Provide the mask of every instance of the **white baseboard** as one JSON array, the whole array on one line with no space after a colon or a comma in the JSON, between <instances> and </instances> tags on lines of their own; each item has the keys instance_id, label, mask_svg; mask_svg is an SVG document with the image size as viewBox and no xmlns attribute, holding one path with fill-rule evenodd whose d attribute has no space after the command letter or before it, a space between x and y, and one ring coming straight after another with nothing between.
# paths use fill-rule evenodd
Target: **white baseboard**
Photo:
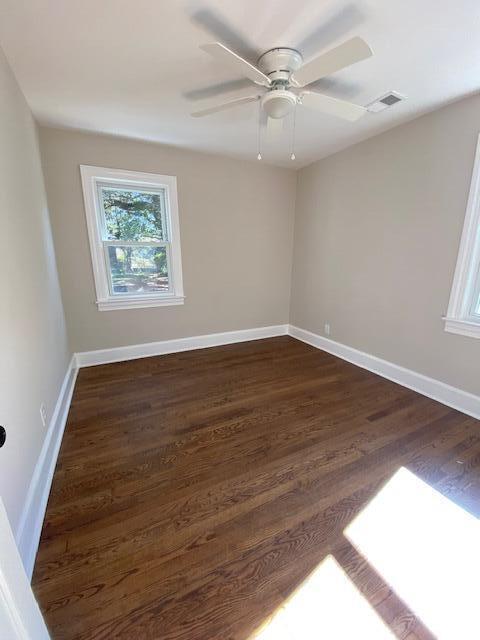
<instances>
[{"instance_id":1,"label":"white baseboard","mask_svg":"<svg viewBox=\"0 0 480 640\"><path fill-rule=\"evenodd\" d=\"M93 351L75 353L77 367L85 367L165 354L204 348L289 334L291 336L386 378L476 418L480 420L480 397L461 390L439 381L377 357L292 325L276 325L264 327L197 336Z\"/></svg>"},{"instance_id":2,"label":"white baseboard","mask_svg":"<svg viewBox=\"0 0 480 640\"><path fill-rule=\"evenodd\" d=\"M16 539L18 548L28 577L31 578L33 570L52 481L70 405L78 370L76 364L75 356L73 356L63 381L47 432L30 484L25 504L17 531Z\"/></svg>"},{"instance_id":3,"label":"white baseboard","mask_svg":"<svg viewBox=\"0 0 480 640\"><path fill-rule=\"evenodd\" d=\"M295 338L379 375L478 419L480 419L480 397L464 391L437 380L369 354L295 326L289 324L289 335Z\"/></svg>"},{"instance_id":4,"label":"white baseboard","mask_svg":"<svg viewBox=\"0 0 480 640\"><path fill-rule=\"evenodd\" d=\"M288 334L288 325L276 325L264 327L189 337L184 338L106 349L76 353L77 367L85 367L160 355L205 348L284 335Z\"/></svg>"}]
</instances>

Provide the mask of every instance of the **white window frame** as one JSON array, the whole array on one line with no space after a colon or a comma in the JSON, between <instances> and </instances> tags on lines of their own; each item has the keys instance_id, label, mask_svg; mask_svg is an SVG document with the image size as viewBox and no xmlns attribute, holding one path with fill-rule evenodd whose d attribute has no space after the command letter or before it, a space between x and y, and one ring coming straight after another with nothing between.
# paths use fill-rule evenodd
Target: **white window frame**
<instances>
[{"instance_id":1,"label":"white window frame","mask_svg":"<svg viewBox=\"0 0 480 640\"><path fill-rule=\"evenodd\" d=\"M80 169L83 191L86 217L96 294L96 304L100 311L176 305L184 304L184 298L178 209L176 176L170 176L92 166L81 165ZM128 245L129 241L107 241L104 235L104 218L103 207L99 197L99 185L164 190L165 198L168 241L159 243L167 246L170 291L166 292L143 294L114 294L111 290L108 251L108 246L113 244ZM142 243L147 246L153 243Z\"/></svg>"},{"instance_id":2,"label":"white window frame","mask_svg":"<svg viewBox=\"0 0 480 640\"><path fill-rule=\"evenodd\" d=\"M480 338L480 314L474 312L474 306L480 293L480 135L478 140L465 220L463 230L455 272L447 314L445 318L445 331L472 337Z\"/></svg>"}]
</instances>

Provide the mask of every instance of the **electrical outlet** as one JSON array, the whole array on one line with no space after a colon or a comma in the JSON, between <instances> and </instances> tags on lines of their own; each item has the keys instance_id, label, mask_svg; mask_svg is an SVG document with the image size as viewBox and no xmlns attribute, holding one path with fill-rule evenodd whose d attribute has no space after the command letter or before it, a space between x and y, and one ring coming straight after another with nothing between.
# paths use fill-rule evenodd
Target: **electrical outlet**
<instances>
[{"instance_id":1,"label":"electrical outlet","mask_svg":"<svg viewBox=\"0 0 480 640\"><path fill-rule=\"evenodd\" d=\"M330 335L330 325L329 323L325 323L324 327L324 331L325 335Z\"/></svg>"},{"instance_id":2,"label":"electrical outlet","mask_svg":"<svg viewBox=\"0 0 480 640\"><path fill-rule=\"evenodd\" d=\"M47 421L47 415L45 403L42 403L40 407L40 415L42 423L42 424L45 428Z\"/></svg>"}]
</instances>

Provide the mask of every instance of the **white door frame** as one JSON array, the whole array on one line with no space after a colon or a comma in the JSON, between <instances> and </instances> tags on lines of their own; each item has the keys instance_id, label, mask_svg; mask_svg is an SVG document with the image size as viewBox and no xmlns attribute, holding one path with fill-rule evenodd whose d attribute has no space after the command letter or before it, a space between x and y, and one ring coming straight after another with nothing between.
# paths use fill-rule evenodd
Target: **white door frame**
<instances>
[{"instance_id":1,"label":"white door frame","mask_svg":"<svg viewBox=\"0 0 480 640\"><path fill-rule=\"evenodd\" d=\"M50 636L32 590L21 560L1 497L0 498L0 637L10 640L50 640Z\"/></svg>"}]
</instances>

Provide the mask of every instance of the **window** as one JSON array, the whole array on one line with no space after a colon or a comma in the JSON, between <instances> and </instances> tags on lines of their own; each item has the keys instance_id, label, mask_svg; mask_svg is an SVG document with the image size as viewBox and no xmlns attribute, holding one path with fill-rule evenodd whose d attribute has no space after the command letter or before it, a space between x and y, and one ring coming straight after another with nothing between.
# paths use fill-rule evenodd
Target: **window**
<instances>
[{"instance_id":1,"label":"window","mask_svg":"<svg viewBox=\"0 0 480 640\"><path fill-rule=\"evenodd\" d=\"M176 185L176 177L85 166L80 166L97 299L98 310L107 310L183 304L184 299L183 292Z\"/></svg>"},{"instance_id":2,"label":"window","mask_svg":"<svg viewBox=\"0 0 480 640\"><path fill-rule=\"evenodd\" d=\"M480 137L479 137L466 215L459 252L445 325L446 331L480 338Z\"/></svg>"}]
</instances>

